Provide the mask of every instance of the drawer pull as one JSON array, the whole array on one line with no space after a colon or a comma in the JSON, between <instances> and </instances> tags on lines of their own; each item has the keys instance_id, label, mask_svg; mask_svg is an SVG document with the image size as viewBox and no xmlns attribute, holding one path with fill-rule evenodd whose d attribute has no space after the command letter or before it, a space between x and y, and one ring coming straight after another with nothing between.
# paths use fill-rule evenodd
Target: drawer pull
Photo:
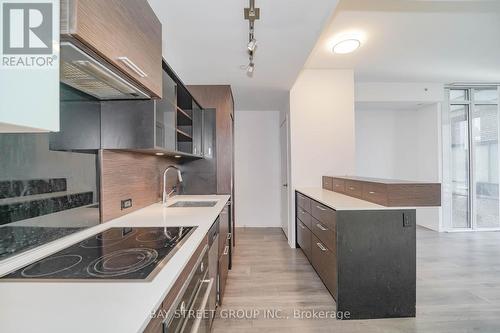
<instances>
[{"instance_id":1,"label":"drawer pull","mask_svg":"<svg viewBox=\"0 0 500 333\"><path fill-rule=\"evenodd\" d=\"M301 229L305 229L305 227L301 224L299 224L299 225Z\"/></svg>"},{"instance_id":2,"label":"drawer pull","mask_svg":"<svg viewBox=\"0 0 500 333\"><path fill-rule=\"evenodd\" d=\"M147 74L141 69L133 62L127 57L118 57L118 60L122 61L124 64L137 74L142 78L147 77Z\"/></svg>"},{"instance_id":3,"label":"drawer pull","mask_svg":"<svg viewBox=\"0 0 500 333\"><path fill-rule=\"evenodd\" d=\"M328 210L318 205L316 205L316 208L320 209L321 211L325 211Z\"/></svg>"},{"instance_id":4,"label":"drawer pull","mask_svg":"<svg viewBox=\"0 0 500 333\"><path fill-rule=\"evenodd\" d=\"M343 185L338 184L334 185L337 187L341 187Z\"/></svg>"},{"instance_id":5,"label":"drawer pull","mask_svg":"<svg viewBox=\"0 0 500 333\"><path fill-rule=\"evenodd\" d=\"M227 240L230 240L231 238L231 233L228 233L227 236Z\"/></svg>"},{"instance_id":6,"label":"drawer pull","mask_svg":"<svg viewBox=\"0 0 500 333\"><path fill-rule=\"evenodd\" d=\"M367 192L370 194L375 194L377 192L371 191Z\"/></svg>"},{"instance_id":7,"label":"drawer pull","mask_svg":"<svg viewBox=\"0 0 500 333\"><path fill-rule=\"evenodd\" d=\"M355 190L355 188L353 187L349 187L349 190Z\"/></svg>"},{"instance_id":8,"label":"drawer pull","mask_svg":"<svg viewBox=\"0 0 500 333\"><path fill-rule=\"evenodd\" d=\"M317 246L324 252L328 251L326 250L328 249L321 244L322 243L317 243Z\"/></svg>"},{"instance_id":9,"label":"drawer pull","mask_svg":"<svg viewBox=\"0 0 500 333\"><path fill-rule=\"evenodd\" d=\"M329 230L322 225L318 223L318 224L315 225L319 228L319 229L323 231L325 231Z\"/></svg>"},{"instance_id":10,"label":"drawer pull","mask_svg":"<svg viewBox=\"0 0 500 333\"><path fill-rule=\"evenodd\" d=\"M225 246L224 250L223 255L228 255L229 247L230 246Z\"/></svg>"}]
</instances>

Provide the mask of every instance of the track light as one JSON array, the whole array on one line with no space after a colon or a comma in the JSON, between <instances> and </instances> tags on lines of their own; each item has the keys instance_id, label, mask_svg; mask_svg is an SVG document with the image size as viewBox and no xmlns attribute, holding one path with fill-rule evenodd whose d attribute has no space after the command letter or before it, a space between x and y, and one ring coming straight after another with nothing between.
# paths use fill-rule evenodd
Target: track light
<instances>
[{"instance_id":1,"label":"track light","mask_svg":"<svg viewBox=\"0 0 500 333\"><path fill-rule=\"evenodd\" d=\"M247 46L248 51L250 52L254 52L257 46L257 40L254 38L252 38L249 42Z\"/></svg>"},{"instance_id":2,"label":"track light","mask_svg":"<svg viewBox=\"0 0 500 333\"><path fill-rule=\"evenodd\" d=\"M254 29L254 22L260 18L260 9L255 7L255 0L249 0L249 7L244 9L244 15L245 19L249 21L249 35L247 47L247 51L249 58L249 65L246 67L247 75L252 78L255 68L254 60L254 56L257 46L257 41L254 35L255 30Z\"/></svg>"},{"instance_id":3,"label":"track light","mask_svg":"<svg viewBox=\"0 0 500 333\"><path fill-rule=\"evenodd\" d=\"M255 65L252 61L247 67L247 74L251 74L249 75L253 74L253 73L255 69Z\"/></svg>"}]
</instances>

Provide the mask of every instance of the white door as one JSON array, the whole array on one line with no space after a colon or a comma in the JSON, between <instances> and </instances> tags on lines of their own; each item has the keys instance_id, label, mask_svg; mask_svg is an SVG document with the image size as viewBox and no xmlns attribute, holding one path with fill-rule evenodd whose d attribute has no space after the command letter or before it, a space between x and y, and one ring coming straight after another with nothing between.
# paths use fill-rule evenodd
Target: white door
<instances>
[{"instance_id":1,"label":"white door","mask_svg":"<svg viewBox=\"0 0 500 333\"><path fill-rule=\"evenodd\" d=\"M288 143L287 136L288 138L287 124L287 118L281 123L280 128L280 149L281 153L280 157L281 167L281 224L284 234L288 238L289 211L288 188Z\"/></svg>"}]
</instances>

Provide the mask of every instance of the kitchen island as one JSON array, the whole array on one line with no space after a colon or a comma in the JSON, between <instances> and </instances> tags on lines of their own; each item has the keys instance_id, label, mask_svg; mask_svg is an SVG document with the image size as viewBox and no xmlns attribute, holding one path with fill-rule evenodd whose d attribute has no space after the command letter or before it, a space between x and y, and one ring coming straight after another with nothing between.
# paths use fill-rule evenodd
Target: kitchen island
<instances>
[{"instance_id":1,"label":"kitchen island","mask_svg":"<svg viewBox=\"0 0 500 333\"><path fill-rule=\"evenodd\" d=\"M342 313L342 319L360 319L410 317L415 317L416 291L416 210L410 207L387 207L320 188L301 188L296 190L296 223L297 245L301 248L336 301L338 313Z\"/></svg>"},{"instance_id":2,"label":"kitchen island","mask_svg":"<svg viewBox=\"0 0 500 333\"><path fill-rule=\"evenodd\" d=\"M206 238L208 231L223 209L229 199L229 195L205 195L201 196L175 196L169 204L182 200L205 201L217 201L216 206L199 208L167 208L158 203L116 219L82 231L5 260L0 267L0 276L63 249L84 239L110 228L119 227L151 227L196 226L196 230L191 235L150 282L135 281L131 282L119 281L114 282L106 281L80 282L71 281L41 282L22 281L18 282L5 282L0 279L0 329L1 333L20 332L142 332L150 322L152 313L157 310L201 244Z\"/></svg>"}]
</instances>

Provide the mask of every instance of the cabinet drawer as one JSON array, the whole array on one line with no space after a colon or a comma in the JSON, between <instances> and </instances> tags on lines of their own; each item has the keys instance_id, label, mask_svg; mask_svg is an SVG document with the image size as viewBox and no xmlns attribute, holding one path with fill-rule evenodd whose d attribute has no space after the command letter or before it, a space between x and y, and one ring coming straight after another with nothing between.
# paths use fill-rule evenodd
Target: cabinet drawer
<instances>
[{"instance_id":1,"label":"cabinet drawer","mask_svg":"<svg viewBox=\"0 0 500 333\"><path fill-rule=\"evenodd\" d=\"M345 194L355 197L360 198L362 198L362 190L363 184L362 182L347 180L345 182Z\"/></svg>"},{"instance_id":2,"label":"cabinet drawer","mask_svg":"<svg viewBox=\"0 0 500 333\"><path fill-rule=\"evenodd\" d=\"M332 209L328 207L317 202L313 201L312 203L311 201L311 213L312 217L313 217L324 225L328 228L332 230L336 230L336 212Z\"/></svg>"},{"instance_id":3,"label":"cabinet drawer","mask_svg":"<svg viewBox=\"0 0 500 333\"><path fill-rule=\"evenodd\" d=\"M297 204L301 207L308 212L311 212L311 200L307 197L297 192L296 196Z\"/></svg>"},{"instance_id":4,"label":"cabinet drawer","mask_svg":"<svg viewBox=\"0 0 500 333\"><path fill-rule=\"evenodd\" d=\"M328 248L334 251L336 250L336 232L320 222L313 218L311 222L311 230L314 235L319 238L320 241Z\"/></svg>"},{"instance_id":5,"label":"cabinet drawer","mask_svg":"<svg viewBox=\"0 0 500 333\"><path fill-rule=\"evenodd\" d=\"M345 180L339 179L337 178L333 178L333 191L341 193L345 193Z\"/></svg>"},{"instance_id":6,"label":"cabinet drawer","mask_svg":"<svg viewBox=\"0 0 500 333\"><path fill-rule=\"evenodd\" d=\"M297 208L297 216L303 224L304 223L310 230L311 226L311 220L312 218L310 214L301 207L299 205Z\"/></svg>"},{"instance_id":7,"label":"cabinet drawer","mask_svg":"<svg viewBox=\"0 0 500 333\"><path fill-rule=\"evenodd\" d=\"M336 253L330 249L329 249L312 233L311 242L312 262L313 266L327 288L335 299L337 298L336 294L337 290L337 266Z\"/></svg>"},{"instance_id":8,"label":"cabinet drawer","mask_svg":"<svg viewBox=\"0 0 500 333\"><path fill-rule=\"evenodd\" d=\"M219 305L222 305L223 298L227 279L228 275L229 265L229 248L230 244L227 238L224 243L224 249L221 255L219 260L218 279L218 283Z\"/></svg>"},{"instance_id":9,"label":"cabinet drawer","mask_svg":"<svg viewBox=\"0 0 500 333\"><path fill-rule=\"evenodd\" d=\"M333 179L332 177L324 176L322 178L322 188L328 190L333 191Z\"/></svg>"},{"instance_id":10,"label":"cabinet drawer","mask_svg":"<svg viewBox=\"0 0 500 333\"><path fill-rule=\"evenodd\" d=\"M311 231L299 220L297 220L297 242L301 248L308 259L311 260Z\"/></svg>"},{"instance_id":11,"label":"cabinet drawer","mask_svg":"<svg viewBox=\"0 0 500 333\"><path fill-rule=\"evenodd\" d=\"M387 189L386 185L373 183L364 183L363 186L363 194L362 199L378 204L386 206L387 204Z\"/></svg>"}]
</instances>

